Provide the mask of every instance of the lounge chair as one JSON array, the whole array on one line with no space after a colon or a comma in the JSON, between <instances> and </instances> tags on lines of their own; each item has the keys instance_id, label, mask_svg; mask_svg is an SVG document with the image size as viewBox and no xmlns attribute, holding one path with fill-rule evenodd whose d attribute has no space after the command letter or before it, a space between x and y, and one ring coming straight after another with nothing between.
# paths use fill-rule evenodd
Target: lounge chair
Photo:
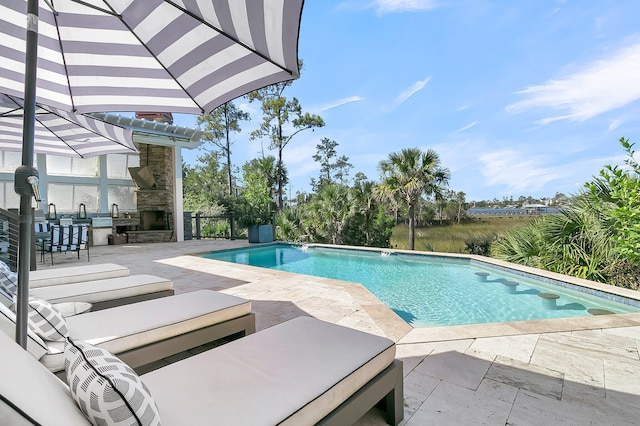
<instances>
[{"instance_id":1,"label":"lounge chair","mask_svg":"<svg viewBox=\"0 0 640 426\"><path fill-rule=\"evenodd\" d=\"M380 401L387 410L387 423L397 425L403 418L403 384L402 363L395 359L395 344L388 339L307 317L300 317L137 377L127 374L137 385L137 389L148 389L150 396L144 400L145 407L152 407L152 415L158 414L163 426L201 424L250 425L309 425L313 424L342 425L352 424ZM13 424L37 423L44 425L85 425L89 424L76 404L69 388L7 338L0 335L0 352L13 362L2 364L0 417ZM88 365L76 356L69 365L73 390L81 392L86 381L78 382L77 363ZM126 370L118 361L107 355L102 360ZM75 341L73 350L82 345ZM91 362L101 362L96 356Z\"/></svg>"},{"instance_id":2,"label":"lounge chair","mask_svg":"<svg viewBox=\"0 0 640 426\"><path fill-rule=\"evenodd\" d=\"M66 284L120 277L129 275L129 268L112 263L105 263L103 264L90 264L79 266L45 269L41 270L31 271L29 275L29 280L30 288L40 287L53 285Z\"/></svg>"},{"instance_id":3,"label":"lounge chair","mask_svg":"<svg viewBox=\"0 0 640 426\"><path fill-rule=\"evenodd\" d=\"M174 295L173 284L171 280L161 277L143 274L130 276L127 268L113 264L101 264L92 266L84 266L46 270L41 274L35 274L35 278L31 282L31 275L38 271L30 272L30 295L50 301L55 304L74 302L92 303L94 311L120 305ZM14 296L16 292L17 274L11 271L6 264L0 261L0 289L10 296ZM103 277L113 277L101 279Z\"/></svg>"},{"instance_id":4,"label":"lounge chair","mask_svg":"<svg viewBox=\"0 0 640 426\"><path fill-rule=\"evenodd\" d=\"M255 333L255 316L251 311L251 301L211 290L200 290L173 296L125 305L65 318L70 338L82 340L105 349L119 357L134 369L201 345L236 334L240 336ZM63 343L34 338L30 333L28 348L32 355L52 372L59 373L64 371ZM15 326L8 310L4 306L4 315L0 315L0 328L11 336Z\"/></svg>"},{"instance_id":5,"label":"lounge chair","mask_svg":"<svg viewBox=\"0 0 640 426\"><path fill-rule=\"evenodd\" d=\"M166 278L144 274L98 280L38 287L30 289L30 295L44 299L53 303L76 302L88 302L93 304L92 310L98 310L126 304L174 295L173 282Z\"/></svg>"}]
</instances>

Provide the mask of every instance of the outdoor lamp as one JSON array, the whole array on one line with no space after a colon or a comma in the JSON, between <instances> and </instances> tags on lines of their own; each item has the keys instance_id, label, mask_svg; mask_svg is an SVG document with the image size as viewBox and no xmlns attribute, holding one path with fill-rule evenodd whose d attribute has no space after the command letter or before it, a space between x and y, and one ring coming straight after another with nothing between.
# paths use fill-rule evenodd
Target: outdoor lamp
<instances>
[{"instance_id":1,"label":"outdoor lamp","mask_svg":"<svg viewBox=\"0 0 640 426\"><path fill-rule=\"evenodd\" d=\"M119 213L118 206L117 204L113 203L111 209L111 217L113 218L117 218L119 217Z\"/></svg>"},{"instance_id":2,"label":"outdoor lamp","mask_svg":"<svg viewBox=\"0 0 640 426\"><path fill-rule=\"evenodd\" d=\"M86 207L84 203L80 203L79 205L77 217L79 219L85 219L87 218L86 211Z\"/></svg>"},{"instance_id":3,"label":"outdoor lamp","mask_svg":"<svg viewBox=\"0 0 640 426\"><path fill-rule=\"evenodd\" d=\"M49 220L53 220L57 219L57 216L56 207L54 203L50 203L48 206L48 218Z\"/></svg>"}]
</instances>

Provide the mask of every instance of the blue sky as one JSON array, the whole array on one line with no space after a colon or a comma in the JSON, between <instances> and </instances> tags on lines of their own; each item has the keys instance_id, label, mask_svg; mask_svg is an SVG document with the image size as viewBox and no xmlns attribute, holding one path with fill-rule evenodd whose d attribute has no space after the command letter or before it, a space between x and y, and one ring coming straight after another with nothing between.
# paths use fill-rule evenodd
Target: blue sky
<instances>
[{"instance_id":1,"label":"blue sky","mask_svg":"<svg viewBox=\"0 0 640 426\"><path fill-rule=\"evenodd\" d=\"M338 155L346 155L354 166L351 176L359 171L378 181L377 163L394 151L409 147L434 148L451 172L450 189L466 192L468 201L524 195L538 197L552 196L557 192L573 195L607 163L621 164L625 155L617 140L623 136L640 143L640 3L636 1L562 0L499 1L477 0L381 0L307 1L303 10L298 56L305 61L301 76L287 91L285 96L298 98L304 111L321 115L327 126L298 134L284 151L284 160L289 172L292 194L300 190L309 191L309 178L318 176L320 166L311 159L321 138L336 140ZM237 166L261 154L261 144L247 137L261 122L260 106L241 98L235 102L250 113L253 120L245 125L232 148L232 160ZM196 127L193 116L176 116L176 124ZM198 151L182 151L186 161L193 164Z\"/></svg>"}]
</instances>

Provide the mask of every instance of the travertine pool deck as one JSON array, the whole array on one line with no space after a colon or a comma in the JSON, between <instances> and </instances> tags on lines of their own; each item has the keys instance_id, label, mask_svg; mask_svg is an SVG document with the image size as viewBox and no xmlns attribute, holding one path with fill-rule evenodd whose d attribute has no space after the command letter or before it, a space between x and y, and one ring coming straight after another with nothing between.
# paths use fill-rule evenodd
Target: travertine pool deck
<instances>
[{"instance_id":1,"label":"travertine pool deck","mask_svg":"<svg viewBox=\"0 0 640 426\"><path fill-rule=\"evenodd\" d=\"M413 329L360 285L203 259L192 255L215 250L248 246L247 240L193 240L179 243L104 246L91 248L91 263L113 262L129 267L132 274L154 274L172 279L177 293L207 288L251 299L259 330L301 315L307 315L390 338L397 342L397 357L404 362L405 386L405 425L553 425L636 425L640 423L640 314L632 314L480 325ZM56 268L86 263L86 257L59 253L55 255ZM357 425L384 425L381 414L373 409ZM50 262L44 265L37 260L38 269L51 267Z\"/></svg>"}]
</instances>

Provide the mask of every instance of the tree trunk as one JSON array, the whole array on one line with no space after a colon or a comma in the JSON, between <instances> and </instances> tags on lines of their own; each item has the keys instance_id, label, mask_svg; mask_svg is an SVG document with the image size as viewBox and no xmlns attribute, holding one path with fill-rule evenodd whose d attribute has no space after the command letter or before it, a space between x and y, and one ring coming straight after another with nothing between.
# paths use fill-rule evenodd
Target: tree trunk
<instances>
[{"instance_id":1,"label":"tree trunk","mask_svg":"<svg viewBox=\"0 0 640 426\"><path fill-rule=\"evenodd\" d=\"M278 150L277 176L278 196L278 206L280 211L284 210L283 209L283 199L282 195L283 191L283 182L282 175L283 171L282 156L282 152L284 148L283 144L282 135L282 125L283 124L279 123L278 130L279 143Z\"/></svg>"},{"instance_id":2,"label":"tree trunk","mask_svg":"<svg viewBox=\"0 0 640 426\"><path fill-rule=\"evenodd\" d=\"M230 154L230 141L229 130L227 126L226 133L226 156L228 172L228 193L229 197L232 197L233 193L232 180L231 159Z\"/></svg>"},{"instance_id":3,"label":"tree trunk","mask_svg":"<svg viewBox=\"0 0 640 426\"><path fill-rule=\"evenodd\" d=\"M415 214L415 210L413 205L410 205L408 209L409 223L409 248L410 250L414 250L414 242L415 220L414 218Z\"/></svg>"},{"instance_id":4,"label":"tree trunk","mask_svg":"<svg viewBox=\"0 0 640 426\"><path fill-rule=\"evenodd\" d=\"M279 210L283 210L283 199L282 195L283 191L282 168L282 149L279 149L279 154L277 171L278 175L277 179L278 185L278 191L277 189L278 197L278 204Z\"/></svg>"}]
</instances>

